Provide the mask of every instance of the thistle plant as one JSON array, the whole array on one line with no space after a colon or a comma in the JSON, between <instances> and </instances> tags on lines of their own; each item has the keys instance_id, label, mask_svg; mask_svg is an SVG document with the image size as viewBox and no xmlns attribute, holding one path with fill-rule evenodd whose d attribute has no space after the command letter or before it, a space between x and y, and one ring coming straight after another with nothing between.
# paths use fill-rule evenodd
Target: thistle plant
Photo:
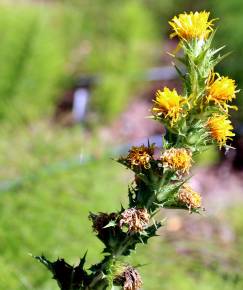
<instances>
[{"instance_id":1,"label":"thistle plant","mask_svg":"<svg viewBox=\"0 0 243 290\"><path fill-rule=\"evenodd\" d=\"M137 268L127 264L125 258L133 252L138 244L146 244L152 237L156 236L159 228L163 226L162 222L156 219L156 214L162 209L183 209L191 213L199 213L203 210L201 195L189 186L190 171L196 156L209 148L216 145L221 149L227 150L232 147L228 144L234 135L233 127L229 118L229 110L238 108L230 104L237 94L235 81L226 76L221 76L215 70L215 66L227 55L219 55L223 47L214 50L212 43L215 33L214 25L216 20L209 20L210 13L204 11L185 13L174 17L169 23L173 31L171 36L179 39L179 55L173 55L175 68L183 82L183 93L179 93L174 89L164 88L157 91L151 110L151 118L163 124L166 128L166 133L162 136L163 148L156 148L154 144L149 144L131 147L127 155L116 160L134 173L134 179L128 188L128 208L121 207L118 211L110 213L103 212L97 213L90 213L89 217L92 223L94 232L104 245L103 260L89 268L85 267L86 253L81 259L77 266L70 265L62 259L52 262L48 261L44 256L35 257L51 271L61 290L114 289L134 290L142 288L142 280Z\"/></svg>"}]
</instances>

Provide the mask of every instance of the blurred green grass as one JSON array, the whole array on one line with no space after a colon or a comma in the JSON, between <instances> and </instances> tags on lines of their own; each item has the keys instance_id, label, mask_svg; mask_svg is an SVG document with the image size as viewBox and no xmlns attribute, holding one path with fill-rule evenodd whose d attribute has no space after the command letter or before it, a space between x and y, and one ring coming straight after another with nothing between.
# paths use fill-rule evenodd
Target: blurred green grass
<instances>
[{"instance_id":1,"label":"blurred green grass","mask_svg":"<svg viewBox=\"0 0 243 290\"><path fill-rule=\"evenodd\" d=\"M152 65L156 61L149 51L153 52L159 42L159 31L156 27L151 13L147 8L144 2L126 1L121 5L118 1L108 2L100 0L94 5L88 1L84 0L78 3L71 1L63 3L59 1L46 4L25 1L16 5L9 1L0 4L0 31L1 35L0 48L0 120L16 125L20 123L29 123L40 118L49 117L55 109L55 103L66 91L75 86L80 74L97 75L103 80L92 90L91 106L101 120L109 121L126 106L129 98L136 90L145 69Z\"/></svg>"}]
</instances>

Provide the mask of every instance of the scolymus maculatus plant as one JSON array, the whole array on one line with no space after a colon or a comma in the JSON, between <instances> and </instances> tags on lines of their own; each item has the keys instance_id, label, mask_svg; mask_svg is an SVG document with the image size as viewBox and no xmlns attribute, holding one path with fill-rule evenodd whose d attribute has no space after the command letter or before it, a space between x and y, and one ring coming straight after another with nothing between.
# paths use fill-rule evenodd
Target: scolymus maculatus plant
<instances>
[{"instance_id":1,"label":"scolymus maculatus plant","mask_svg":"<svg viewBox=\"0 0 243 290\"><path fill-rule=\"evenodd\" d=\"M215 49L211 47L215 32L214 27L215 20L210 20L208 11L184 13L174 17L169 23L173 30L171 37L178 37L180 56L172 55L177 63L181 63L184 69L182 70L175 66L183 82L184 90L181 95L174 89L165 88L157 91L151 111L152 118L166 126L166 133L163 137L163 148L155 154L155 144L150 144L137 147L133 146L125 157L121 157L117 161L134 172L135 177L128 190L129 206L115 212L109 213L102 212L97 214L91 213L89 217L92 222L94 232L104 245L104 257L102 261L88 268L85 267L86 255L82 258L77 266L71 266L61 258L52 263L43 256L35 257L51 271L61 290L114 289L134 290L142 288L142 279L136 268L124 262L124 257L130 255L139 243L146 244L150 238L155 236L158 229L162 226L162 222L156 220L156 215L161 208L185 209L192 213L199 213L202 209L201 195L193 190L188 183L191 167L196 155L208 149L208 147L217 144L220 149L229 150L230 146L226 144L234 136L233 129L229 116L229 109L238 109L230 104L235 97L237 92L234 80L226 76L221 76L215 70L215 66L225 57L218 53L224 48Z\"/></svg>"}]
</instances>

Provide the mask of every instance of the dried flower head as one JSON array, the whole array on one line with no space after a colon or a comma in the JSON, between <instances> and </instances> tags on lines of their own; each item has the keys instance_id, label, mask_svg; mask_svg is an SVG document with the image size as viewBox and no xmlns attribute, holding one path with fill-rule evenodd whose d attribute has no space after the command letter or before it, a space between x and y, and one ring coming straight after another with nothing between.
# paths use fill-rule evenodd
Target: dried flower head
<instances>
[{"instance_id":1,"label":"dried flower head","mask_svg":"<svg viewBox=\"0 0 243 290\"><path fill-rule=\"evenodd\" d=\"M236 99L236 89L235 80L231 79L227 77L219 77L208 87L207 96L207 102L213 101L214 103L218 105L222 108L227 112L229 107L236 109L238 108L235 106L229 106L226 102L231 102L235 97Z\"/></svg>"},{"instance_id":2,"label":"dried flower head","mask_svg":"<svg viewBox=\"0 0 243 290\"><path fill-rule=\"evenodd\" d=\"M125 210L121 215L119 226L122 228L124 225L128 227L128 231L131 232L142 232L148 225L150 217L149 213L148 213L146 208L142 208L138 209L134 208L132 208Z\"/></svg>"},{"instance_id":3,"label":"dried flower head","mask_svg":"<svg viewBox=\"0 0 243 290\"><path fill-rule=\"evenodd\" d=\"M193 190L188 184L183 184L179 191L178 198L179 202L185 205L189 208L189 210L193 209L197 209L201 207L201 198L200 194L194 191Z\"/></svg>"},{"instance_id":4,"label":"dried flower head","mask_svg":"<svg viewBox=\"0 0 243 290\"><path fill-rule=\"evenodd\" d=\"M123 286L123 290L137 290L141 288L142 284L141 276L137 270L130 266L126 266L121 273L115 277L114 282L115 284Z\"/></svg>"},{"instance_id":5,"label":"dried flower head","mask_svg":"<svg viewBox=\"0 0 243 290\"><path fill-rule=\"evenodd\" d=\"M147 147L143 145L138 147L134 146L129 150L129 153L125 160L131 167L131 168L138 167L148 169L151 167L150 161L152 160L154 152L154 146L153 144Z\"/></svg>"},{"instance_id":6,"label":"dried flower head","mask_svg":"<svg viewBox=\"0 0 243 290\"><path fill-rule=\"evenodd\" d=\"M156 116L161 116L165 118L170 120L171 126L172 126L178 121L180 114L181 111L182 113L182 105L185 101L182 96L178 95L177 91L174 88L172 91L166 87L165 87L163 91L159 90L156 93L156 98L154 101L155 105L152 109L153 114Z\"/></svg>"},{"instance_id":7,"label":"dried flower head","mask_svg":"<svg viewBox=\"0 0 243 290\"><path fill-rule=\"evenodd\" d=\"M230 120L228 119L227 115L223 115L215 114L213 116L209 118L206 124L206 125L208 128L213 139L216 140L220 147L225 146L228 139L231 140L233 139L231 137L235 135L231 130L233 130L233 127Z\"/></svg>"},{"instance_id":8,"label":"dried flower head","mask_svg":"<svg viewBox=\"0 0 243 290\"><path fill-rule=\"evenodd\" d=\"M171 37L177 36L182 39L188 40L195 39L200 39L205 40L208 36L213 30L212 25L213 27L213 23L214 19L209 21L209 17L210 13L205 11L201 11L203 12L198 12L192 13L194 12L179 14L179 16L174 16L174 18L169 23L172 27L174 31L170 36Z\"/></svg>"},{"instance_id":9,"label":"dried flower head","mask_svg":"<svg viewBox=\"0 0 243 290\"><path fill-rule=\"evenodd\" d=\"M190 150L183 148L170 148L172 149L165 150L161 157L161 161L163 162L163 166L176 171L180 174L181 174L189 173L189 170L192 164L192 153Z\"/></svg>"}]
</instances>

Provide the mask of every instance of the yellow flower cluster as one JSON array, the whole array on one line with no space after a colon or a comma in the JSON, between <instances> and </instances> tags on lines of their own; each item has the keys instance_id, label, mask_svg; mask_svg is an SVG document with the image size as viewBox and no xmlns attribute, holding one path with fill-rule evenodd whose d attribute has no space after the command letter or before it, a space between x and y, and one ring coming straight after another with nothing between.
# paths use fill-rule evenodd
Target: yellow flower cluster
<instances>
[{"instance_id":1,"label":"yellow flower cluster","mask_svg":"<svg viewBox=\"0 0 243 290\"><path fill-rule=\"evenodd\" d=\"M165 87L163 91L159 90L158 90L156 94L156 98L154 101L154 106L152 109L153 114L158 117L162 116L163 117L169 120L172 127L178 120L180 115L182 111L182 104L185 103L185 99L182 96L178 95L177 91L174 88L172 91L166 87Z\"/></svg>"},{"instance_id":2,"label":"yellow flower cluster","mask_svg":"<svg viewBox=\"0 0 243 290\"><path fill-rule=\"evenodd\" d=\"M201 12L194 12L196 13L190 12L189 14L185 13L183 14L179 14L179 17L175 16L169 23L172 27L174 31L170 36L172 37L177 36L182 39L186 40L197 39L206 39L208 36L213 30L213 23L214 19L209 21L209 17L210 13L205 11Z\"/></svg>"},{"instance_id":3,"label":"yellow flower cluster","mask_svg":"<svg viewBox=\"0 0 243 290\"><path fill-rule=\"evenodd\" d=\"M235 106L227 104L236 98L236 94L237 92L236 87L235 80L217 74L217 79L212 81L207 88L206 97L206 102L208 103L213 102L219 109L221 113L215 113L207 120L206 127L208 128L211 135L214 140L218 143L220 148L226 145L227 140L232 140L232 138L235 134L232 132L233 128L231 122L228 118L228 109L231 108L236 110L239 109Z\"/></svg>"},{"instance_id":4,"label":"yellow flower cluster","mask_svg":"<svg viewBox=\"0 0 243 290\"><path fill-rule=\"evenodd\" d=\"M161 157L161 161L163 162L163 166L178 172L179 174L183 174L187 173L188 174L192 164L192 152L184 148L170 148L172 149L165 150Z\"/></svg>"},{"instance_id":5,"label":"yellow flower cluster","mask_svg":"<svg viewBox=\"0 0 243 290\"><path fill-rule=\"evenodd\" d=\"M218 114L211 116L206 123L206 127L209 131L213 139L219 144L220 148L226 145L227 140L230 140L230 137L235 135L231 131L233 128L228 118L228 112L229 108L236 109L238 108L229 104L231 102L236 98L237 91L235 82L236 81L226 76L221 76L218 74L211 72L212 77L208 77L209 81L207 86L205 89L205 95L202 102L204 103L203 108L212 104L217 108ZM203 40L205 41L213 30L213 23L215 19L209 20L210 13L205 11L192 13L194 12L180 14L174 17L169 23L174 31L171 35L172 37L177 36L186 41L194 40L199 41ZM153 115L156 117L162 118L169 122L171 128L175 126L180 119L185 116L188 110L193 107L191 97L186 98L178 94L175 89L171 90L166 87L162 90L157 91L152 110ZM166 160L165 164L172 168L172 160L171 153L169 156L165 155ZM185 167L187 172L188 170L187 165ZM176 164L174 159L173 163Z\"/></svg>"}]
</instances>

